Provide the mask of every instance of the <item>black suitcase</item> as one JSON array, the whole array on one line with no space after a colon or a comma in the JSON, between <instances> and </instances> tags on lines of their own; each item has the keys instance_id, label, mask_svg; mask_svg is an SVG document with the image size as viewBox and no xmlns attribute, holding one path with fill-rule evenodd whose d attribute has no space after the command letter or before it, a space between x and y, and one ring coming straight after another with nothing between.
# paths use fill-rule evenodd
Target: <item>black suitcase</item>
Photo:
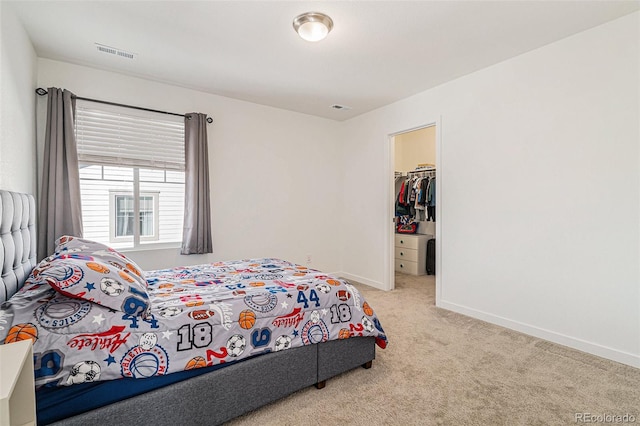
<instances>
[{"instance_id":1,"label":"black suitcase","mask_svg":"<svg viewBox=\"0 0 640 426\"><path fill-rule=\"evenodd\" d=\"M426 270L428 275L435 275L436 271L436 239L429 239L427 243L426 258Z\"/></svg>"}]
</instances>

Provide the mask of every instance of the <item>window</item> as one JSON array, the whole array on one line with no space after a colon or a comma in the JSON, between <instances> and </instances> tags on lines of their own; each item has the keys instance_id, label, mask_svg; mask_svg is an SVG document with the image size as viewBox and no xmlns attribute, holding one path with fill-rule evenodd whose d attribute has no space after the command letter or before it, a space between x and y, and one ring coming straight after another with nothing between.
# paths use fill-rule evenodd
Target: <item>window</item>
<instances>
[{"instance_id":1,"label":"window","mask_svg":"<svg viewBox=\"0 0 640 426\"><path fill-rule=\"evenodd\" d=\"M133 193L115 192L111 191L110 196L110 243L114 242L132 240L134 236L135 217L135 207ZM139 218L138 222L140 239L142 241L158 241L159 237L158 226L158 204L159 192L151 193L146 192L140 194L139 201Z\"/></svg>"},{"instance_id":2,"label":"window","mask_svg":"<svg viewBox=\"0 0 640 426\"><path fill-rule=\"evenodd\" d=\"M181 242L184 202L184 124L182 118L142 112L133 112L129 109L100 105L97 109L93 103L77 101L76 132L77 137L84 232L86 238L105 243L119 249L159 246L176 247Z\"/></svg>"}]
</instances>

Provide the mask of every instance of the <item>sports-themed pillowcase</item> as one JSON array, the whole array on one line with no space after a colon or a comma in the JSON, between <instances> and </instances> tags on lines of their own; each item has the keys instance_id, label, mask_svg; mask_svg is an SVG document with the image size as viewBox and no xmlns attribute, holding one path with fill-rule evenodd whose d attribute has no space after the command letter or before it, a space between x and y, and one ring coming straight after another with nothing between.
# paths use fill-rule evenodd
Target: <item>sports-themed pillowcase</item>
<instances>
[{"instance_id":1,"label":"sports-themed pillowcase","mask_svg":"<svg viewBox=\"0 0 640 426\"><path fill-rule=\"evenodd\" d=\"M149 297L146 287L140 283L141 279L135 275L87 255L76 253L60 255L51 260L41 262L36 272L34 268L34 279L41 282L45 281L56 291L68 297L83 299L132 316L147 316L150 308Z\"/></svg>"},{"instance_id":2,"label":"sports-themed pillowcase","mask_svg":"<svg viewBox=\"0 0 640 426\"><path fill-rule=\"evenodd\" d=\"M143 270L130 258L114 249L104 244L89 240L71 236L61 236L56 242L56 248L53 256L58 256L66 254L72 254L77 253L90 256L98 260L111 265L117 268L128 272L140 277L146 288L147 285Z\"/></svg>"}]
</instances>

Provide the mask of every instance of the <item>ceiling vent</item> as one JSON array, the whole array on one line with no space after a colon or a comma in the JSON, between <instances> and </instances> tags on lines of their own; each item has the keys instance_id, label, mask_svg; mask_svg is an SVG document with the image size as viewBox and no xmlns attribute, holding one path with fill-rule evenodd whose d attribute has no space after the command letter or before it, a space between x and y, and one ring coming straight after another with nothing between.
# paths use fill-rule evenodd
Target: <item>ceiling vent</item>
<instances>
[{"instance_id":1,"label":"ceiling vent","mask_svg":"<svg viewBox=\"0 0 640 426\"><path fill-rule=\"evenodd\" d=\"M335 104L331 106L332 109L337 110L350 110L351 108L351 107L343 105Z\"/></svg>"},{"instance_id":2,"label":"ceiling vent","mask_svg":"<svg viewBox=\"0 0 640 426\"><path fill-rule=\"evenodd\" d=\"M97 50L104 53L118 56L129 59L135 59L137 54L129 52L116 48L104 45L97 43L95 43Z\"/></svg>"}]
</instances>

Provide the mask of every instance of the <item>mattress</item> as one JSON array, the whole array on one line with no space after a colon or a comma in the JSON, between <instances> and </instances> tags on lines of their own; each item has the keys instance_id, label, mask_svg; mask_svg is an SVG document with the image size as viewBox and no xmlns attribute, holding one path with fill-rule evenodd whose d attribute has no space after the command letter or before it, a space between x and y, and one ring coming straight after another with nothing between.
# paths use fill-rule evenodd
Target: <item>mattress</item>
<instances>
[{"instance_id":1,"label":"mattress","mask_svg":"<svg viewBox=\"0 0 640 426\"><path fill-rule=\"evenodd\" d=\"M127 378L143 379L234 362L265 353L356 336L374 336L379 347L386 347L387 339L375 313L356 288L347 281L286 261L272 258L248 259L144 272L123 254L94 242L67 237L60 240L55 254L37 265L22 289L0 307L0 341L9 342L30 338L34 343L36 386L57 387Z\"/></svg>"}]
</instances>

